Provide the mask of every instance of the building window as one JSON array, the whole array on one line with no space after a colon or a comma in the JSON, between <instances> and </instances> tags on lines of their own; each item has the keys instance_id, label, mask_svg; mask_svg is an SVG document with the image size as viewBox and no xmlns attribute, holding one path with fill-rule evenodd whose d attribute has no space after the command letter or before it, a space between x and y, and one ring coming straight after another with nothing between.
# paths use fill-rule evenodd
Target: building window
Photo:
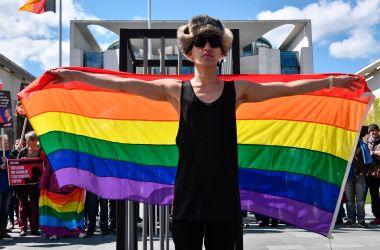
<instances>
[{"instance_id":1,"label":"building window","mask_svg":"<svg viewBox=\"0 0 380 250\"><path fill-rule=\"evenodd\" d=\"M256 41L252 43L247 45L248 46L243 47L243 57L247 56L258 55L259 48L263 47L261 48L273 49L273 47L269 41L263 37L261 37L256 40Z\"/></svg>"},{"instance_id":2,"label":"building window","mask_svg":"<svg viewBox=\"0 0 380 250\"><path fill-rule=\"evenodd\" d=\"M300 67L299 65L297 52L293 51L282 51L280 52L281 68L281 74L299 74L300 72Z\"/></svg>"},{"instance_id":3,"label":"building window","mask_svg":"<svg viewBox=\"0 0 380 250\"><path fill-rule=\"evenodd\" d=\"M253 48L252 50L253 45L251 44L248 45L244 47L243 48L243 57L250 56L254 55L253 54Z\"/></svg>"},{"instance_id":4,"label":"building window","mask_svg":"<svg viewBox=\"0 0 380 250\"><path fill-rule=\"evenodd\" d=\"M99 68L103 68L103 52L85 52L84 55L84 67Z\"/></svg>"},{"instance_id":5,"label":"building window","mask_svg":"<svg viewBox=\"0 0 380 250\"><path fill-rule=\"evenodd\" d=\"M181 69L183 69L183 73L182 73L183 75L194 74L194 70L193 67L189 66L185 66Z\"/></svg>"}]
</instances>

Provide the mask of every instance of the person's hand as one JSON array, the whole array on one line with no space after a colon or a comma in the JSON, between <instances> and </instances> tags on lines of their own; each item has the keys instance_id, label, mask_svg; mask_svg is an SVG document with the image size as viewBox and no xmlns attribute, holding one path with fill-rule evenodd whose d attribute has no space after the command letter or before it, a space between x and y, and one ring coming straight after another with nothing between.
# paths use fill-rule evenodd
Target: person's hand
<instances>
[{"instance_id":1,"label":"person's hand","mask_svg":"<svg viewBox=\"0 0 380 250\"><path fill-rule=\"evenodd\" d=\"M357 76L341 75L343 76L334 76L333 79L333 87L342 88L348 89L348 90L353 92L357 89L359 89L362 87L359 85L363 84L363 83L359 81L359 77Z\"/></svg>"},{"instance_id":2,"label":"person's hand","mask_svg":"<svg viewBox=\"0 0 380 250\"><path fill-rule=\"evenodd\" d=\"M79 71L67 69L61 68L57 69L53 69L48 71L47 72L55 76L54 82L53 80L52 83L57 83L55 84L69 82L74 80Z\"/></svg>"}]
</instances>

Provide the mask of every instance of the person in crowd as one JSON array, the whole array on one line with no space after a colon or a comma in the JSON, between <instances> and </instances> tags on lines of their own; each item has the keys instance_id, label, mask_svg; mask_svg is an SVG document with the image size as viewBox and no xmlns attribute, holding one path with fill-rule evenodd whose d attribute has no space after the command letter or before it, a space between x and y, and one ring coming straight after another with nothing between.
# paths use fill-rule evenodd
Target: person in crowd
<instances>
[{"instance_id":1,"label":"person in crowd","mask_svg":"<svg viewBox=\"0 0 380 250\"><path fill-rule=\"evenodd\" d=\"M18 213L19 207L19 202L16 194L14 188L11 187L11 193L12 193L10 202L9 207L9 221L8 228L9 230L14 229L15 224L18 223L16 218L16 221L15 219L15 214L17 219L19 215ZM10 159L17 159L19 152L25 146L24 141L25 140L17 139L14 144L10 150Z\"/></svg>"},{"instance_id":2,"label":"person in crowd","mask_svg":"<svg viewBox=\"0 0 380 250\"><path fill-rule=\"evenodd\" d=\"M50 197L46 200L42 201L40 197L40 230L51 240L55 240L59 238L57 237L76 235L80 238L84 238L86 235L84 232L84 216L83 212L84 206L84 190L72 185L67 185L60 188L56 177L51 168L50 162L46 161L45 170L40 180L41 198L44 194ZM63 201L70 201L66 203L72 207L68 212L69 208L65 208L61 203L56 203L55 201L60 199ZM72 196L78 197L76 193L74 193L78 188L83 194L83 200L78 200ZM51 195L47 192L54 193Z\"/></svg>"},{"instance_id":3,"label":"person in crowd","mask_svg":"<svg viewBox=\"0 0 380 250\"><path fill-rule=\"evenodd\" d=\"M19 152L26 146L25 141L26 140L17 139L15 142L14 146L11 148L10 153L10 158L13 159L17 159Z\"/></svg>"},{"instance_id":4,"label":"person in crowd","mask_svg":"<svg viewBox=\"0 0 380 250\"><path fill-rule=\"evenodd\" d=\"M97 196L97 195L87 191L86 194L86 208L87 228L86 235L89 236L95 235L94 234L96 226L96 214L97 216L99 209L99 205L100 207L100 216L99 225L101 233L104 236L109 234L108 219L108 210L109 212L108 205L108 200Z\"/></svg>"},{"instance_id":5,"label":"person in crowd","mask_svg":"<svg viewBox=\"0 0 380 250\"><path fill-rule=\"evenodd\" d=\"M360 135L356 150L351 166L348 178L345 187L346 194L347 200L347 220L345 226L351 227L355 225L356 221L358 222L358 226L364 228L369 227L365 221L365 179L368 172L369 166L373 161L369 150L367 146L362 139L366 135L367 131L362 129Z\"/></svg>"},{"instance_id":6,"label":"person in crowd","mask_svg":"<svg viewBox=\"0 0 380 250\"><path fill-rule=\"evenodd\" d=\"M376 124L371 124L368 128L369 135L367 138L367 144L375 164L372 170L367 179L369 189L371 197L371 204L372 212L375 218L369 224L380 225L380 198L379 194L380 182L380 145L379 126Z\"/></svg>"},{"instance_id":7,"label":"person in crowd","mask_svg":"<svg viewBox=\"0 0 380 250\"><path fill-rule=\"evenodd\" d=\"M0 140L4 140L4 149L2 144L0 141L1 152L0 150L1 155L3 155L3 151L5 150L5 155L7 156L2 156L2 163L1 161L0 170L0 239L3 238L8 238L12 237L7 233L7 225L9 210L9 205L11 197L11 190L8 181L7 163L7 159L9 156L9 148L8 139L6 135L2 135L4 136L1 136Z\"/></svg>"},{"instance_id":8,"label":"person in crowd","mask_svg":"<svg viewBox=\"0 0 380 250\"><path fill-rule=\"evenodd\" d=\"M15 224L18 224L17 219L14 218L18 218L18 209L19 203L18 205L18 200L16 197L16 195L13 188L11 186L11 197L9 205L9 215L8 213L9 220L7 228L7 232L11 232L15 227Z\"/></svg>"},{"instance_id":9,"label":"person in crowd","mask_svg":"<svg viewBox=\"0 0 380 250\"><path fill-rule=\"evenodd\" d=\"M258 102L273 98L312 92L333 86L352 90L360 87L355 83L359 79L354 76L331 76L324 79L315 79L299 80L286 83L276 83L254 84L248 81L242 80L231 82L225 82L217 77L217 65L220 60L225 57L232 45L233 36L231 31L225 27L221 21L206 15L199 15L191 18L187 24L178 28L177 33L177 40L180 50L188 59L194 63L194 76L191 80L183 82L176 79L162 79L151 81L147 81L102 74L89 74L85 72L66 69L51 70L50 73L56 76L55 82L60 83L76 80L99 87L136 94L150 99L169 102L177 112L180 118L177 139L177 143L179 150L179 160L175 184L173 211L173 239L177 250L189 249L193 250L202 249L203 241L206 249L234 249L236 244L240 244L241 224L237 153L236 110L243 102Z\"/></svg>"},{"instance_id":10,"label":"person in crowd","mask_svg":"<svg viewBox=\"0 0 380 250\"><path fill-rule=\"evenodd\" d=\"M39 199L39 183L24 185L15 187L15 191L17 196L19 200L19 212L18 223L20 231L19 236L26 236L27 234L28 219L29 219L29 223L31 235L40 235L38 230L39 226L39 209L38 205ZM26 146L25 148L21 149L17 157L18 159L31 158L41 157L42 152L40 147L38 144L38 138L35 132L32 131L25 134Z\"/></svg>"}]
</instances>

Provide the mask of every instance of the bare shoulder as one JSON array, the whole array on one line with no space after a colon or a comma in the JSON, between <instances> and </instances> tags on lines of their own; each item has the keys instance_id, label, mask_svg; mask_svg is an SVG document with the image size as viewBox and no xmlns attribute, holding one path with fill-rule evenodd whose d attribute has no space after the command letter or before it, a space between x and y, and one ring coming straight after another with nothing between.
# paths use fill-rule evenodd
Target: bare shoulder
<instances>
[{"instance_id":1,"label":"bare shoulder","mask_svg":"<svg viewBox=\"0 0 380 250\"><path fill-rule=\"evenodd\" d=\"M248 91L253 88L258 87L260 85L254 82L243 80L237 80L239 81L235 81L236 99L240 101L244 102L244 99Z\"/></svg>"},{"instance_id":2,"label":"bare shoulder","mask_svg":"<svg viewBox=\"0 0 380 250\"><path fill-rule=\"evenodd\" d=\"M244 80L238 80L234 82L236 83L235 84L236 88L245 88L250 86L255 83L250 81Z\"/></svg>"},{"instance_id":3,"label":"bare shoulder","mask_svg":"<svg viewBox=\"0 0 380 250\"><path fill-rule=\"evenodd\" d=\"M180 98L181 91L182 81L177 79L172 79L166 78L168 79L160 79L152 81L154 83L164 87L166 89L167 95L169 99L174 99L178 101Z\"/></svg>"},{"instance_id":4,"label":"bare shoulder","mask_svg":"<svg viewBox=\"0 0 380 250\"><path fill-rule=\"evenodd\" d=\"M161 79L153 80L152 83L158 84L164 86L168 88L177 88L181 86L182 83L183 82L177 79L163 78L165 79Z\"/></svg>"}]
</instances>

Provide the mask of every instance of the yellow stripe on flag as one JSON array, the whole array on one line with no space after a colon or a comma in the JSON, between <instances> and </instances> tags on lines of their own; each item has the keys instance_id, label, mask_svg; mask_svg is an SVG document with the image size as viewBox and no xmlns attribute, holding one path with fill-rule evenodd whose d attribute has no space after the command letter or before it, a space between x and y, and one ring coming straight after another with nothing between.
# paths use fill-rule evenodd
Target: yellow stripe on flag
<instances>
[{"instance_id":1,"label":"yellow stripe on flag","mask_svg":"<svg viewBox=\"0 0 380 250\"><path fill-rule=\"evenodd\" d=\"M350 131L333 126L316 123L280 120L246 120L237 122L238 138L238 144L247 144L270 145L309 149L314 151L318 151L331 154L345 160L349 160L352 147L356 137L356 132Z\"/></svg>"},{"instance_id":2,"label":"yellow stripe on flag","mask_svg":"<svg viewBox=\"0 0 380 250\"><path fill-rule=\"evenodd\" d=\"M316 123L281 120L239 120L237 122L238 144L272 145L307 149L331 154L348 161L356 134L357 133L337 127ZM136 144L174 145L178 127L178 122L163 122L141 121L115 120L87 118L83 116L56 112L47 112L34 117L30 120L38 135L42 135L54 131L59 131L109 141L121 143ZM290 136L295 134L301 136Z\"/></svg>"}]
</instances>

